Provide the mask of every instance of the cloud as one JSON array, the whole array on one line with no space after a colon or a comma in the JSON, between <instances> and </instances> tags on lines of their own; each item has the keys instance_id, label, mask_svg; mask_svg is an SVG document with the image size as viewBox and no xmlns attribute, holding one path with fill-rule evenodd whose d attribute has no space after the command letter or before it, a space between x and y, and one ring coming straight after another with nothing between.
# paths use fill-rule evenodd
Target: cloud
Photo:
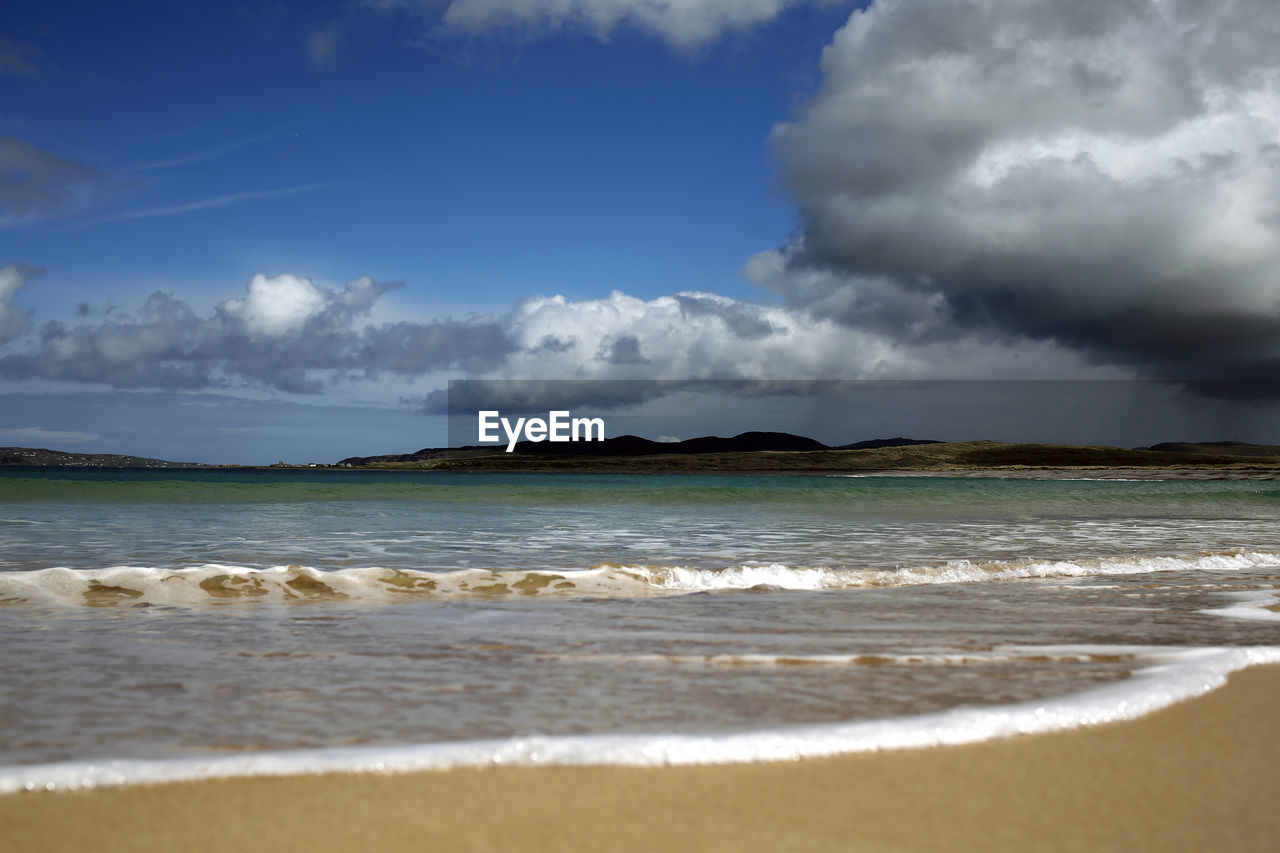
<instances>
[{"instance_id":1,"label":"cloud","mask_svg":"<svg viewBox=\"0 0 1280 853\"><path fill-rule=\"evenodd\" d=\"M260 274L250 279L247 298L226 300L219 307L219 313L238 322L252 337L267 338L296 332L325 307L330 300L327 293L308 279L283 274L272 279Z\"/></svg>"},{"instance_id":2,"label":"cloud","mask_svg":"<svg viewBox=\"0 0 1280 853\"><path fill-rule=\"evenodd\" d=\"M524 38L542 36L561 31L586 31L604 42L621 29L632 29L661 39L676 49L689 50L713 42L728 33L742 32L773 20L788 9L803 4L807 0L445 0L368 0L364 5L379 11L417 9L438 17L445 32L474 35L492 33L516 34Z\"/></svg>"},{"instance_id":3,"label":"cloud","mask_svg":"<svg viewBox=\"0 0 1280 853\"><path fill-rule=\"evenodd\" d=\"M334 66L337 61L338 50L343 39L343 30L339 22L334 22L324 28L312 30L308 35L306 41L306 47L309 64L314 71L322 71Z\"/></svg>"},{"instance_id":4,"label":"cloud","mask_svg":"<svg viewBox=\"0 0 1280 853\"><path fill-rule=\"evenodd\" d=\"M616 291L605 299L570 301L561 296L532 299L523 303L502 323L518 349L489 377L523 379L755 380L1001 377L1097 377L1118 375L1087 369L1076 355L1051 342L993 341L972 334L911 342L868 328L854 328L804 309L758 305L708 293L686 292L645 301Z\"/></svg>"},{"instance_id":5,"label":"cloud","mask_svg":"<svg viewBox=\"0 0 1280 853\"><path fill-rule=\"evenodd\" d=\"M684 293L646 301L617 291L605 299L570 301L560 296L529 300L519 306L507 323L512 337L521 347L503 369L509 377L563 379L719 379L827 375L836 363L858 365L858 370L874 373L882 367L884 354L877 339L783 309L762 307L707 293Z\"/></svg>"},{"instance_id":6,"label":"cloud","mask_svg":"<svg viewBox=\"0 0 1280 853\"><path fill-rule=\"evenodd\" d=\"M255 145L280 136L279 132L273 131L230 141L225 143L188 154L143 164L132 167L133 171L140 171L169 168L214 160L231 154L241 149Z\"/></svg>"},{"instance_id":7,"label":"cloud","mask_svg":"<svg viewBox=\"0 0 1280 853\"><path fill-rule=\"evenodd\" d=\"M240 192L176 205L123 212L97 218L85 223L84 226L100 224L117 221L124 221L176 215L233 205L251 201L288 196L315 191L333 186L329 183L314 183L298 186L266 190Z\"/></svg>"},{"instance_id":8,"label":"cloud","mask_svg":"<svg viewBox=\"0 0 1280 853\"><path fill-rule=\"evenodd\" d=\"M21 337L29 331L32 325L30 312L23 312L14 305L14 299L18 290L24 286L29 278L40 274L44 270L11 263L0 267L0 344L5 344Z\"/></svg>"},{"instance_id":9,"label":"cloud","mask_svg":"<svg viewBox=\"0 0 1280 853\"><path fill-rule=\"evenodd\" d=\"M620 365L647 365L653 363L643 355L639 339L633 335L623 335L602 346L600 354L596 357L611 364Z\"/></svg>"},{"instance_id":10,"label":"cloud","mask_svg":"<svg viewBox=\"0 0 1280 853\"><path fill-rule=\"evenodd\" d=\"M852 327L876 330L909 342L976 333L1060 343L1096 361L1135 366L1157 376L1280 375L1280 58L1280 7L1269 0L1093 3L1052 0L880 0L852 16L824 53L822 89L791 123L776 126L772 140L803 221L796 243L755 260L747 271L784 294L789 304Z\"/></svg>"},{"instance_id":11,"label":"cloud","mask_svg":"<svg viewBox=\"0 0 1280 853\"><path fill-rule=\"evenodd\" d=\"M0 76L10 75L20 77L33 78L39 76L40 72L38 64L39 49L31 45L0 37Z\"/></svg>"},{"instance_id":12,"label":"cloud","mask_svg":"<svg viewBox=\"0 0 1280 853\"><path fill-rule=\"evenodd\" d=\"M789 304L800 306L815 317L834 320L846 325L909 343L956 336L959 331L952 323L942 294L908 290L889 277L852 275L829 268L809 266L796 262L796 247L788 249L764 251L752 256L744 267L744 275L756 285L778 291L785 296Z\"/></svg>"},{"instance_id":13,"label":"cloud","mask_svg":"<svg viewBox=\"0 0 1280 853\"><path fill-rule=\"evenodd\" d=\"M110 194L125 187L142 185L141 179L113 176L38 148L22 140L10 137L0 137L0 227L9 227L82 212L105 200ZM331 187L332 183L321 182L280 188L237 192L173 205L118 212L74 224L73 229L110 222L172 216L266 199L302 194ZM135 172L173 167L212 160L279 134L268 132L183 156L136 166Z\"/></svg>"},{"instance_id":14,"label":"cloud","mask_svg":"<svg viewBox=\"0 0 1280 853\"><path fill-rule=\"evenodd\" d=\"M400 284L375 282L365 276L348 283L341 292L322 287L305 278L286 275L269 278L259 275L250 280L244 297L225 300L208 316L198 316L187 304L163 292L152 293L136 316L110 315L99 322L71 326L55 321L44 324L28 352L0 357L0 374L9 378L98 383L120 388L201 389L246 384L295 393L319 393L330 379L387 375L415 376L443 369L484 370L498 365L515 346L492 320L408 322L368 324L368 316L377 299Z\"/></svg>"},{"instance_id":15,"label":"cloud","mask_svg":"<svg viewBox=\"0 0 1280 853\"><path fill-rule=\"evenodd\" d=\"M12 446L32 446L79 445L94 442L100 438L96 434L77 430L50 429L36 426L23 428L0 428L0 443Z\"/></svg>"},{"instance_id":16,"label":"cloud","mask_svg":"<svg viewBox=\"0 0 1280 853\"><path fill-rule=\"evenodd\" d=\"M417 378L446 371L475 379L604 380L624 398L638 393L623 380L739 381L748 395L754 383L782 380L1061 376L1093 377L1114 375L1088 370L1074 354L1052 343L993 342L974 335L907 342L871 329L855 329L806 309L756 305L709 293L688 292L646 300L615 291L604 299L571 301L559 296L527 300L503 317L371 323L371 311L384 294L403 285L357 278L336 291L295 275L253 276L240 296L225 299L203 316L172 294L154 291L137 312L77 310L75 325L53 320L33 330L30 316L12 308L13 295L32 271L11 265L0 270L0 307L11 346L0 362L0 376L11 379L96 384L129 389L194 390L243 386L314 395L335 384L388 377Z\"/></svg>"},{"instance_id":17,"label":"cloud","mask_svg":"<svg viewBox=\"0 0 1280 853\"><path fill-rule=\"evenodd\" d=\"M0 137L0 227L19 225L84 209L106 194L111 187L111 181L103 173L36 147L22 140L10 137Z\"/></svg>"}]
</instances>

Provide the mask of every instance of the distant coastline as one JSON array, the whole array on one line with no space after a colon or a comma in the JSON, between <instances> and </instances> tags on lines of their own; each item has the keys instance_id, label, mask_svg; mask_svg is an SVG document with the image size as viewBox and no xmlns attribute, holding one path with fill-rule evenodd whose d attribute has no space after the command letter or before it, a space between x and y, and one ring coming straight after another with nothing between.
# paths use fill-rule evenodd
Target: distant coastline
<instances>
[{"instance_id":1,"label":"distant coastline","mask_svg":"<svg viewBox=\"0 0 1280 853\"><path fill-rule=\"evenodd\" d=\"M33 468L63 468L172 469L217 467L194 462L175 462L161 459L120 454L86 453L52 450L44 448L0 447L0 468L28 467Z\"/></svg>"},{"instance_id":2,"label":"distant coastline","mask_svg":"<svg viewBox=\"0 0 1280 853\"><path fill-rule=\"evenodd\" d=\"M873 440L835 447L785 433L746 433L730 438L706 437L667 445L632 436L610 439L587 454L575 448L556 453L551 445L520 444L513 454L496 447L428 448L411 454L347 458L335 463L253 465L207 465L116 454L89 454L15 447L0 448L0 467L25 468L260 470L277 469L565 473L698 473L956 476L985 476L1039 478L1280 479L1280 446L1228 442L1166 443L1144 448L1129 448L984 441L946 442L901 438Z\"/></svg>"},{"instance_id":3,"label":"distant coastline","mask_svg":"<svg viewBox=\"0 0 1280 853\"><path fill-rule=\"evenodd\" d=\"M1257 445L1171 445L1174 449L1131 449L1112 447L967 441L900 444L847 449L799 450L745 450L724 452L594 456L571 454L506 453L478 448L430 451L406 461L372 460L364 464L345 463L358 470L408 470L595 473L688 473L910 475L1037 477L1125 478L1280 479L1280 447Z\"/></svg>"}]
</instances>

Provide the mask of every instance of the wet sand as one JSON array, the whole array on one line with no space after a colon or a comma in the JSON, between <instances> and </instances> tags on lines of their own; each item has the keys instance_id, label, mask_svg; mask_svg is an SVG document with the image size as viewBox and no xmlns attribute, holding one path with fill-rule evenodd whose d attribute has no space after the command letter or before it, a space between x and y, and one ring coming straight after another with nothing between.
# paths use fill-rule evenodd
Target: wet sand
<instances>
[{"instance_id":1,"label":"wet sand","mask_svg":"<svg viewBox=\"0 0 1280 853\"><path fill-rule=\"evenodd\" d=\"M340 775L247 779L0 796L0 847L16 851L462 850L871 851L987 850L1272 851L1280 834L1280 740L1274 718L1280 703L1280 664L1237 672L1224 688L1134 721L964 746L876 753L790 763L654 769L562 768L472 770L398 775Z\"/></svg>"}]
</instances>

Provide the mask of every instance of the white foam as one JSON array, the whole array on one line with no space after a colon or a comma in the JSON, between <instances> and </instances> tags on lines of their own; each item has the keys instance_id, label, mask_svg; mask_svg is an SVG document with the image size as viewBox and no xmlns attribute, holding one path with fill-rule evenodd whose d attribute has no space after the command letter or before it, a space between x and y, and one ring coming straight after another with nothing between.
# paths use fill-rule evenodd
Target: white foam
<instances>
[{"instance_id":1,"label":"white foam","mask_svg":"<svg viewBox=\"0 0 1280 853\"><path fill-rule=\"evenodd\" d=\"M1110 477L1060 477L1058 478L1045 478L1053 481L1068 482L1168 482L1168 480L1157 478L1132 478Z\"/></svg>"},{"instance_id":2,"label":"white foam","mask_svg":"<svg viewBox=\"0 0 1280 853\"><path fill-rule=\"evenodd\" d=\"M1028 662L1080 663L1104 657L1128 659L1140 664L1168 658L1169 650L1164 647L1138 646L1091 646L1087 645L1043 646L1002 645L988 650L945 653L897 653L881 652L858 654L709 654L690 655L670 654L597 655L555 656L575 660L654 663L666 663L678 665L756 666L765 667L796 665L835 666L869 665L918 666L947 666Z\"/></svg>"},{"instance_id":3,"label":"white foam","mask_svg":"<svg viewBox=\"0 0 1280 853\"><path fill-rule=\"evenodd\" d=\"M904 478L954 478L1008 480L1024 480L1031 479L1056 482L1171 482L1171 480L1158 477L1127 478L1102 476L1096 477L1052 477L1004 472L988 469L973 471L895 471L891 474L879 473L842 473L821 475L826 477L839 478L895 479Z\"/></svg>"},{"instance_id":4,"label":"white foam","mask_svg":"<svg viewBox=\"0 0 1280 853\"><path fill-rule=\"evenodd\" d=\"M696 735L655 734L536 737L384 747L342 748L230 755L204 759L91 761L0 768L0 793L27 790L51 790L252 776L273 776L339 772L403 772L466 767L568 765L660 766L784 761L869 751L962 744L1009 736L1048 732L1135 718L1222 686L1231 672L1256 664L1280 662L1280 647L1170 649L1164 662L1137 672L1133 677L1069 696L988 708L961 708L921 716L743 732ZM1088 647L1094 652L1108 647Z\"/></svg>"},{"instance_id":5,"label":"white foam","mask_svg":"<svg viewBox=\"0 0 1280 853\"><path fill-rule=\"evenodd\" d=\"M1228 618L1256 621L1280 621L1280 612L1268 609L1280 604L1280 595L1273 591L1249 591L1247 592L1232 592L1224 594L1236 599L1236 603L1225 607L1205 609L1198 612L1222 616Z\"/></svg>"},{"instance_id":6,"label":"white foam","mask_svg":"<svg viewBox=\"0 0 1280 853\"><path fill-rule=\"evenodd\" d=\"M428 598L523 596L592 596L629 597L766 588L776 590L817 590L1004 581L1028 578L1063 578L1182 571L1233 572L1265 566L1280 566L1280 553L1238 550L1185 556L1127 555L1071 560L948 561L944 563L892 569L798 567L777 563L708 568L680 566L602 565L580 570L523 570L471 569L436 572L372 567L328 571L306 566L278 566L265 569L215 564L179 569L127 566L80 570L59 567L39 570L0 572L0 603L112 606L139 604L201 605L261 601L287 602L346 601L389 603Z\"/></svg>"}]
</instances>

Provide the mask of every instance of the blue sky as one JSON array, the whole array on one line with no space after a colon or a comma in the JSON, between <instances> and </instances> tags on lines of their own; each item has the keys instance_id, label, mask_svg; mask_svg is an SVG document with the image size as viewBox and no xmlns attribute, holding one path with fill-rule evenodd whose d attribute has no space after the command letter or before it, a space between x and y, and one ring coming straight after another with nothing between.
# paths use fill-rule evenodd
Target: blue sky
<instances>
[{"instance_id":1,"label":"blue sky","mask_svg":"<svg viewBox=\"0 0 1280 853\"><path fill-rule=\"evenodd\" d=\"M249 463L408 451L445 440L421 401L454 377L573 379L1280 378L1277 216L1280 80L1267 32L1280 30L1280 11L1261 1L1213 14L1143 2L1089 11L1060 0L877 0L873 3L699 0L385 0L320 4L49 4L17 1L0 19L0 443ZM206 412L198 432L181 413Z\"/></svg>"},{"instance_id":2,"label":"blue sky","mask_svg":"<svg viewBox=\"0 0 1280 853\"><path fill-rule=\"evenodd\" d=\"M530 294L592 298L615 287L645 298L679 290L703 288L740 296L752 289L738 272L748 255L786 240L795 216L777 184L767 142L770 127L817 78L817 52L844 15L796 9L762 32L725 39L687 55L659 40L623 31L606 44L583 34L512 44L488 38L431 36L428 22L338 6L224 13L189 4L136 5L128 16L96 3L52 13L47 4L19 4L14 38L40 47L39 76L5 80L5 132L104 174L98 202L5 235L4 250L45 266L48 312L80 302L128 301L146 287L180 286L194 298L217 299L255 273L294 272L341 283L362 274L411 284L401 299L421 312L501 309ZM307 38L336 18L345 36L324 63L309 60Z\"/></svg>"}]
</instances>

